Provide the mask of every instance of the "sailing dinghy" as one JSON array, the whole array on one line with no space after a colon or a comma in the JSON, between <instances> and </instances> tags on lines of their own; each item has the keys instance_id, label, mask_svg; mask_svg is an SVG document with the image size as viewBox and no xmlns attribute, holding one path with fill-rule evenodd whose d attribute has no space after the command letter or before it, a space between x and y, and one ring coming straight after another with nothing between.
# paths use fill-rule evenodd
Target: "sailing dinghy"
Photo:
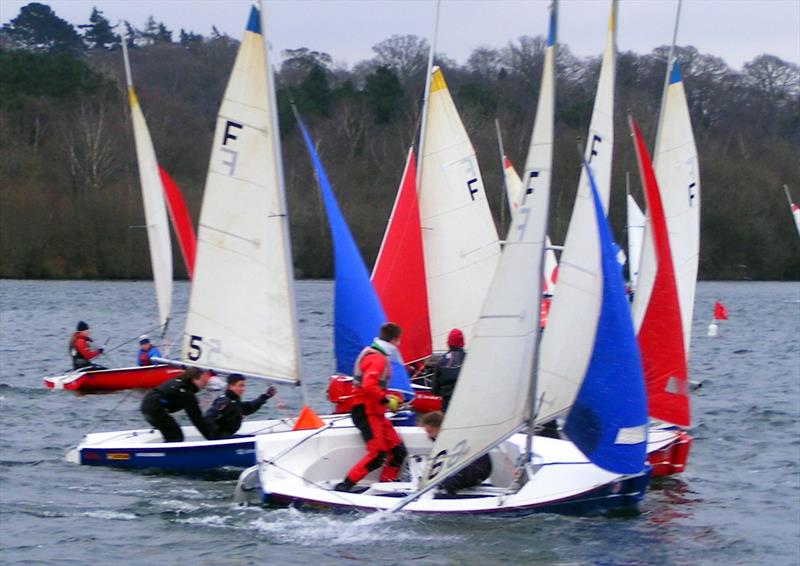
<instances>
[{"instance_id":1,"label":"sailing dinghy","mask_svg":"<svg viewBox=\"0 0 800 566\"><path fill-rule=\"evenodd\" d=\"M292 267L272 75L268 70L261 11L253 6L217 119L201 215L195 269L183 341L181 364L299 385L300 359ZM158 431L147 429L88 434L67 458L86 465L192 470L225 466L245 466L253 464L254 434L291 429L298 424L292 419L245 421L236 438L206 441L194 427L182 427L186 442L166 444Z\"/></svg>"},{"instance_id":2,"label":"sailing dinghy","mask_svg":"<svg viewBox=\"0 0 800 566\"><path fill-rule=\"evenodd\" d=\"M165 336L171 311L173 279L172 253L167 216L168 210L189 276L192 276L195 251L195 237L190 218L179 189L167 172L158 164L148 127L133 87L132 78L126 43L122 41L129 101L142 194L153 277L159 314L158 318L161 338ZM47 388L88 391L109 391L136 388L151 388L181 373L180 369L164 364L96 370L76 370L61 376L43 378Z\"/></svg>"},{"instance_id":3,"label":"sailing dinghy","mask_svg":"<svg viewBox=\"0 0 800 566\"><path fill-rule=\"evenodd\" d=\"M341 421L314 431L279 433L258 436L256 443L258 464L241 474L235 495L239 502L254 499L273 504L352 509L405 510L416 513L457 514L558 512L573 513L636 509L647 483L645 455L647 417L640 363L620 273L603 210L595 190L594 232L588 235L603 256L594 275L600 282L593 317L583 323L592 327L590 355L583 367L580 393L567 421L573 442L521 434L522 429L534 430L539 403L535 387L540 328L538 307L530 298L540 296L550 187L549 182L527 192L513 223L473 334L471 351L464 365L440 433L433 445L421 428L403 427L398 430L410 454L407 481L378 483L376 470L362 482L362 492L339 492L332 489L365 449L358 429ZM492 473L488 481L450 496L433 491L441 481L488 452L492 461ZM542 90L554 99L555 17L553 13Z\"/></svg>"}]
</instances>

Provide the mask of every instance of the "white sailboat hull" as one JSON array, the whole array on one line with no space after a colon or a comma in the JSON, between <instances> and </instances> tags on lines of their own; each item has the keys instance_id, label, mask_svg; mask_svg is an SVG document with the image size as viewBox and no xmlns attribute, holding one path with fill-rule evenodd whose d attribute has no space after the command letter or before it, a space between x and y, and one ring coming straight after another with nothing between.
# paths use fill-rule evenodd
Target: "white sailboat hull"
<instances>
[{"instance_id":1,"label":"white sailboat hull","mask_svg":"<svg viewBox=\"0 0 800 566\"><path fill-rule=\"evenodd\" d=\"M364 454L364 443L358 430L348 421L341 421L319 430L260 435L256 440L257 465L244 471L240 477L236 498L240 501L258 501L271 504L373 510L389 510L404 496L416 490L418 477L424 468L432 443L420 427L402 427L397 429L409 452L409 471L401 482L377 482L378 471L372 472L358 486L368 486L364 493L338 492L331 488L343 478L350 466ZM480 486L459 491L454 497L430 491L405 507L405 511L428 514L460 514L495 513L524 514L538 512L581 513L620 510L635 511L647 485L647 473L629 476L608 472L590 463L576 447L568 441L536 437L533 465L528 467L528 481L517 491L511 488L517 459L525 451L525 434L515 434L490 452L493 470L489 479Z\"/></svg>"}]
</instances>

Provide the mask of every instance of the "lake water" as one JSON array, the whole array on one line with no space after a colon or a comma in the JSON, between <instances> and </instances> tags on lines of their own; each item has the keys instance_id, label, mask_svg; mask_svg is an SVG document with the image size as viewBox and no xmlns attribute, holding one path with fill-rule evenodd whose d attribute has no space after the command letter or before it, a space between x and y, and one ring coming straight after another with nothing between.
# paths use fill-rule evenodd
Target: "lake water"
<instances>
[{"instance_id":1,"label":"lake water","mask_svg":"<svg viewBox=\"0 0 800 566\"><path fill-rule=\"evenodd\" d=\"M66 338L80 319L90 323L96 343L107 347L106 365L130 365L134 360L137 336L151 328L156 317L151 282L0 281L0 400L2 431L0 438L0 561L4 564L284 564L599 564L800 564L800 283L713 282L698 285L689 377L704 384L693 396L694 443L687 471L680 476L653 481L637 517L620 519L542 515L514 519L481 517L452 519L400 516L374 523L357 514L338 515L232 505L236 474L221 472L193 476L84 467L64 462L63 454L87 432L144 427L138 408L141 391L82 396L43 388L42 378L68 369ZM312 406L322 413L330 412L323 386L333 365L331 308L332 290L330 282L300 282L297 289L304 368ZM706 336L714 301L721 298L731 312L716 338ZM189 285L177 284L172 335L180 331ZM279 386L288 411L297 412L300 396L288 386ZM263 418L282 416L272 400L257 415ZM264 385L250 379L245 397L259 394Z\"/></svg>"}]
</instances>

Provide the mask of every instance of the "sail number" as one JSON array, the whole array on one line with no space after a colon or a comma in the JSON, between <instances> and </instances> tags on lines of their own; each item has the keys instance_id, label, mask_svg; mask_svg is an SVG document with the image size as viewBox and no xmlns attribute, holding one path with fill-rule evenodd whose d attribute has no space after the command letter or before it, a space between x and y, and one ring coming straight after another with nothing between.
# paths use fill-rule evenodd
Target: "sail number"
<instances>
[{"instance_id":1,"label":"sail number","mask_svg":"<svg viewBox=\"0 0 800 566\"><path fill-rule=\"evenodd\" d=\"M196 361L200 359L202 352L200 345L202 341L202 337L195 335L191 335L190 337L188 349L188 358L192 361Z\"/></svg>"},{"instance_id":2,"label":"sail number","mask_svg":"<svg viewBox=\"0 0 800 566\"><path fill-rule=\"evenodd\" d=\"M433 480L444 470L448 470L458 464L461 459L469 449L465 440L462 440L455 445L451 451L443 450L437 453L432 460L428 470L427 480Z\"/></svg>"}]
</instances>

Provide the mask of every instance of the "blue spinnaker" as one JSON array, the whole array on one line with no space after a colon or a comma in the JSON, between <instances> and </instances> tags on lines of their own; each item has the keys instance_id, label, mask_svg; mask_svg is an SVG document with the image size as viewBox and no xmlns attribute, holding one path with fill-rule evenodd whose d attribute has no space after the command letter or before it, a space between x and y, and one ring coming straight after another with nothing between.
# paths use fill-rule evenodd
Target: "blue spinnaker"
<instances>
[{"instance_id":1,"label":"blue spinnaker","mask_svg":"<svg viewBox=\"0 0 800 566\"><path fill-rule=\"evenodd\" d=\"M385 314L370 280L369 273L338 205L322 164L309 134L300 117L295 115L313 165L326 212L333 241L335 278L334 287L334 340L337 372L347 375L352 375L355 361L361 350L372 342L380 327L386 320ZM408 400L413 394L408 374L398 351L390 357L392 368L389 388L403 392Z\"/></svg>"},{"instance_id":2,"label":"blue spinnaker","mask_svg":"<svg viewBox=\"0 0 800 566\"><path fill-rule=\"evenodd\" d=\"M602 301L593 351L588 368L574 404L568 414L564 430L572 442L595 464L614 473L639 473L645 468L648 419L643 373L639 351L625 294L621 268L617 260L611 232L604 214L592 173L588 165L584 162L595 208L601 256L602 280Z\"/></svg>"}]
</instances>

